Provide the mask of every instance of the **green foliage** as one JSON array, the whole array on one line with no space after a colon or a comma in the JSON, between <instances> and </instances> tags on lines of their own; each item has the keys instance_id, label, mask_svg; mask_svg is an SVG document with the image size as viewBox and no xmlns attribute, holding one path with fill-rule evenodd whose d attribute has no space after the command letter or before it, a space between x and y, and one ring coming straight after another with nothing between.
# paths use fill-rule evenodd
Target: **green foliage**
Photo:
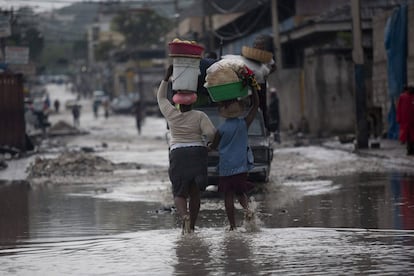
<instances>
[{"instance_id":1,"label":"green foliage","mask_svg":"<svg viewBox=\"0 0 414 276\"><path fill-rule=\"evenodd\" d=\"M18 21L13 27L11 36L6 39L6 45L17 46L25 46L29 47L30 60L37 60L42 52L44 45L44 40L42 35L35 27L31 27L25 24L21 24L20 25Z\"/></svg>"},{"instance_id":2,"label":"green foliage","mask_svg":"<svg viewBox=\"0 0 414 276\"><path fill-rule=\"evenodd\" d=\"M112 41L105 41L100 43L99 43L94 50L95 55L95 59L98 61L104 61L109 59L110 57L110 51L114 49L115 49L116 46L114 45Z\"/></svg>"},{"instance_id":3,"label":"green foliage","mask_svg":"<svg viewBox=\"0 0 414 276\"><path fill-rule=\"evenodd\" d=\"M170 29L172 25L169 19L161 16L152 10L143 10L134 13L130 12L122 12L115 16L112 23L112 28L124 35L126 46L131 47L144 47L153 44L157 44L160 42L160 38L164 36Z\"/></svg>"},{"instance_id":4,"label":"green foliage","mask_svg":"<svg viewBox=\"0 0 414 276\"><path fill-rule=\"evenodd\" d=\"M85 39L81 40L71 41L64 40L56 41L48 41L43 50L39 58L38 62L38 66L44 68L45 72L62 73L69 73L71 69L72 63L78 60L87 60L87 46L86 35Z\"/></svg>"},{"instance_id":5,"label":"green foliage","mask_svg":"<svg viewBox=\"0 0 414 276\"><path fill-rule=\"evenodd\" d=\"M48 43L41 55L39 64L47 68L46 70L50 72L65 72L69 69L68 64L70 58L70 54L72 49L72 43L65 42L67 43L59 42L61 43ZM66 57L63 60L62 57Z\"/></svg>"},{"instance_id":6,"label":"green foliage","mask_svg":"<svg viewBox=\"0 0 414 276\"><path fill-rule=\"evenodd\" d=\"M87 44L86 35L85 38L82 40L78 40L73 42L72 48L73 58L76 59L81 59L86 60L88 55L88 50L87 52L88 47Z\"/></svg>"}]
</instances>

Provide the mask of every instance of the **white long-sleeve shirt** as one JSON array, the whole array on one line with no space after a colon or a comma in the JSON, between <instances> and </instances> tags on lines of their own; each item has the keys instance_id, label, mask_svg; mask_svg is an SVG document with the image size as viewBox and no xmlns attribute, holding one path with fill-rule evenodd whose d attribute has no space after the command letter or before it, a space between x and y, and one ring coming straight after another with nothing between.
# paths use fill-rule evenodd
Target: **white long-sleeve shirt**
<instances>
[{"instance_id":1,"label":"white long-sleeve shirt","mask_svg":"<svg viewBox=\"0 0 414 276\"><path fill-rule=\"evenodd\" d=\"M177 144L199 144L204 145L208 141L212 141L214 137L216 130L214 126L208 117L204 112L197 110L192 110L185 112L181 112L172 105L167 98L167 88L168 82L163 80L160 85L157 94L157 100L161 112L167 121L170 129L171 136L170 147Z\"/></svg>"}]
</instances>

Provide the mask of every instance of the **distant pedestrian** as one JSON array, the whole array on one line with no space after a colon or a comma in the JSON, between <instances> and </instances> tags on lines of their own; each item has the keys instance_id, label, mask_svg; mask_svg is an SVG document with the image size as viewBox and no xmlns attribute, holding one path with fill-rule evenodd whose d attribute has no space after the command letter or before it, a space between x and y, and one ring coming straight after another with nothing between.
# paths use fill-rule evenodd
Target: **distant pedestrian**
<instances>
[{"instance_id":1,"label":"distant pedestrian","mask_svg":"<svg viewBox=\"0 0 414 276\"><path fill-rule=\"evenodd\" d=\"M407 155L414 155L414 86L404 87L404 92L400 96L398 103L397 110L397 121L400 125L399 135L399 139L403 144L406 143L407 145Z\"/></svg>"},{"instance_id":2,"label":"distant pedestrian","mask_svg":"<svg viewBox=\"0 0 414 276\"><path fill-rule=\"evenodd\" d=\"M57 98L54 102L54 108L56 113L59 113L60 103L60 102Z\"/></svg>"},{"instance_id":3,"label":"distant pedestrian","mask_svg":"<svg viewBox=\"0 0 414 276\"><path fill-rule=\"evenodd\" d=\"M104 115L106 119L109 117L109 99L107 98L105 98L102 103L104 110Z\"/></svg>"},{"instance_id":4,"label":"distant pedestrian","mask_svg":"<svg viewBox=\"0 0 414 276\"><path fill-rule=\"evenodd\" d=\"M45 108L49 109L51 105L50 98L48 93L45 94L44 102Z\"/></svg>"},{"instance_id":5,"label":"distant pedestrian","mask_svg":"<svg viewBox=\"0 0 414 276\"><path fill-rule=\"evenodd\" d=\"M72 106L73 123L75 127L79 127L80 125L80 112L81 106L77 103Z\"/></svg>"},{"instance_id":6,"label":"distant pedestrian","mask_svg":"<svg viewBox=\"0 0 414 276\"><path fill-rule=\"evenodd\" d=\"M141 127L143 114L142 113L142 109L141 102L142 101L138 100L134 102L134 112L136 123L137 130L139 135L141 135Z\"/></svg>"},{"instance_id":7,"label":"distant pedestrian","mask_svg":"<svg viewBox=\"0 0 414 276\"><path fill-rule=\"evenodd\" d=\"M97 118L99 113L99 107L101 104L100 102L95 100L93 103L93 107L94 117Z\"/></svg>"},{"instance_id":8,"label":"distant pedestrian","mask_svg":"<svg viewBox=\"0 0 414 276\"><path fill-rule=\"evenodd\" d=\"M270 88L270 93L269 114L269 131L273 132L274 137L274 141L281 143L280 142L280 116L279 103L279 99L277 93L276 88Z\"/></svg>"}]
</instances>

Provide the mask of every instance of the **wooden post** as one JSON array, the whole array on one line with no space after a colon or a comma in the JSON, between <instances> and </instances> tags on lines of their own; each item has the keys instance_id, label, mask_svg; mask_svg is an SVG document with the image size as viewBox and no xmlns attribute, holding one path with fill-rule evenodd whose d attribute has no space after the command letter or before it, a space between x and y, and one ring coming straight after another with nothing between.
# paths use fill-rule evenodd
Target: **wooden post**
<instances>
[{"instance_id":1,"label":"wooden post","mask_svg":"<svg viewBox=\"0 0 414 276\"><path fill-rule=\"evenodd\" d=\"M354 72L355 82L354 86L355 98L356 124L356 148L359 149L368 148L368 132L367 113L366 92L364 82L364 55L362 45L362 37L360 13L360 0L351 0L352 27L353 41L353 50L352 54L354 66Z\"/></svg>"},{"instance_id":2,"label":"wooden post","mask_svg":"<svg viewBox=\"0 0 414 276\"><path fill-rule=\"evenodd\" d=\"M271 4L272 20L273 41L276 49L276 55L275 59L277 71L278 70L282 68L281 55L281 50L280 37L279 30L278 13L277 0L272 0Z\"/></svg>"}]
</instances>

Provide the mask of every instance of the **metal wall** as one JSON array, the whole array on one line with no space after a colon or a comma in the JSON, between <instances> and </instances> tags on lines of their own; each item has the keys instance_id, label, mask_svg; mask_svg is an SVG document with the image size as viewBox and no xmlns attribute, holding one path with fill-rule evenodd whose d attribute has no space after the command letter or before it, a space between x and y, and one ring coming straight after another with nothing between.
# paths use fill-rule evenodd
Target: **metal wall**
<instances>
[{"instance_id":1,"label":"metal wall","mask_svg":"<svg viewBox=\"0 0 414 276\"><path fill-rule=\"evenodd\" d=\"M25 130L24 107L23 78L21 74L14 74L2 73L0 76L0 147L9 146L25 151Z\"/></svg>"}]
</instances>

